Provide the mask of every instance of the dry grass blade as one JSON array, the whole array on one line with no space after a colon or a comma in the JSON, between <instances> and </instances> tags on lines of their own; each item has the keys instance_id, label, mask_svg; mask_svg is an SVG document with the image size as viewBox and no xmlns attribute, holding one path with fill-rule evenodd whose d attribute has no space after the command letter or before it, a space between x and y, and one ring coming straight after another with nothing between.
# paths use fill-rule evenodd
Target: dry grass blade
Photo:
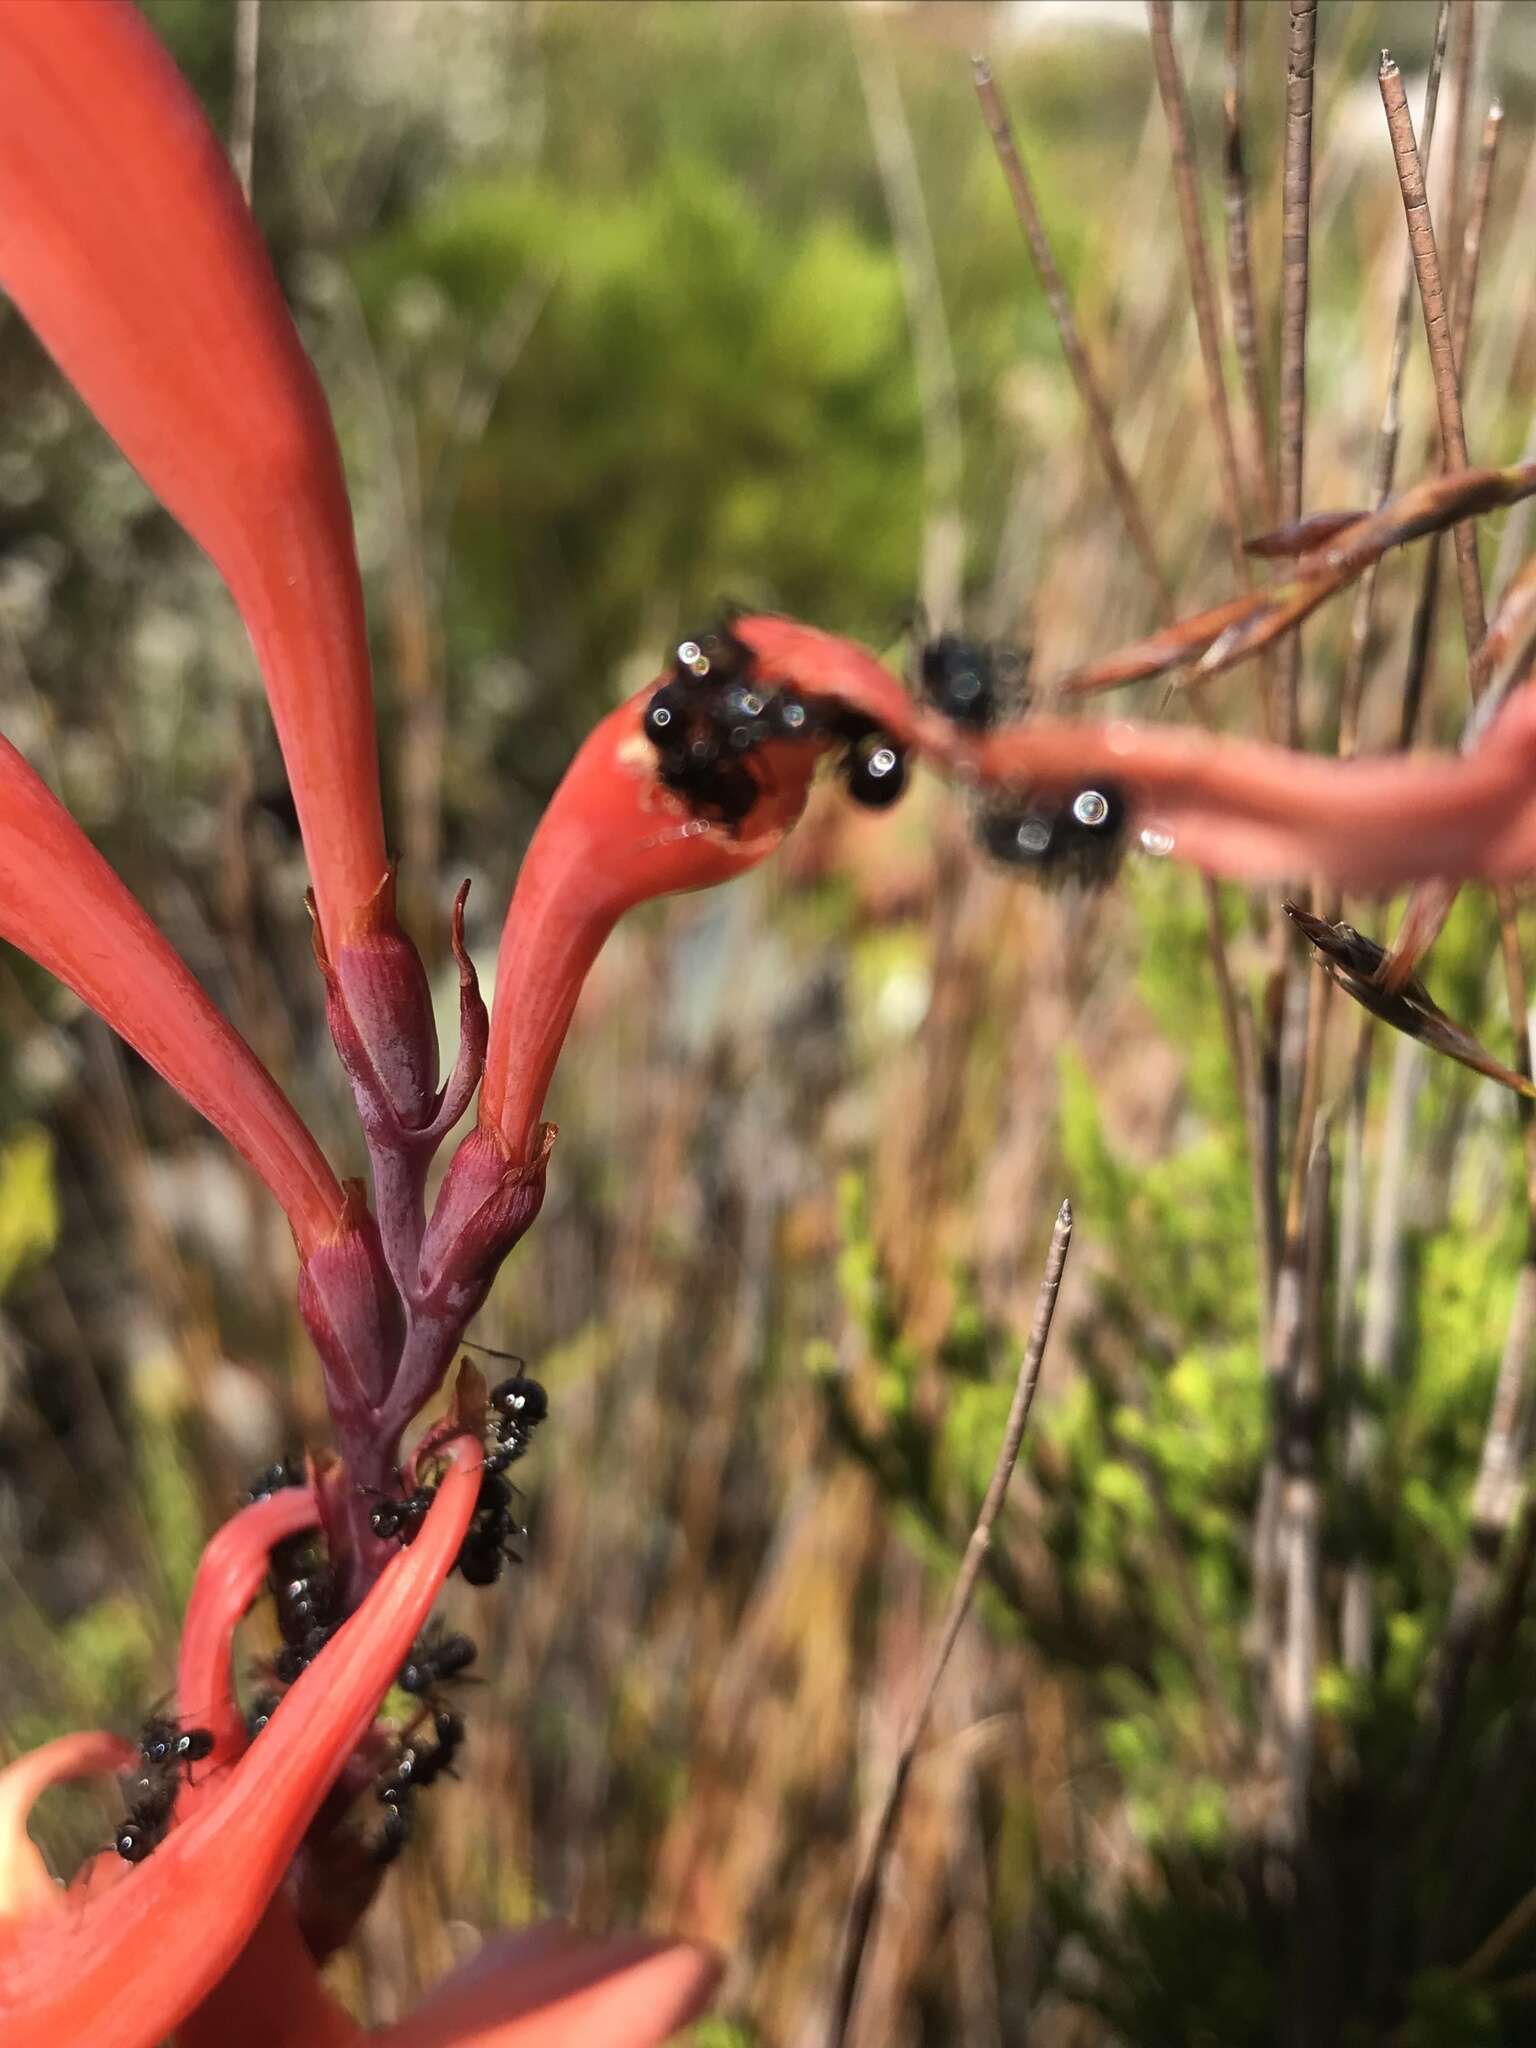
<instances>
[{"instance_id":1,"label":"dry grass blade","mask_svg":"<svg viewBox=\"0 0 1536 2048\"><path fill-rule=\"evenodd\" d=\"M1238 572L1246 581L1247 566L1243 551L1243 517L1238 463L1222 364L1222 339L1203 234L1189 111L1173 42L1170 0L1148 0L1153 58L1167 128L1193 306L1218 454L1223 506Z\"/></svg>"},{"instance_id":2,"label":"dry grass blade","mask_svg":"<svg viewBox=\"0 0 1536 2048\"><path fill-rule=\"evenodd\" d=\"M1493 105L1485 122L1465 240L1462 247L1452 319L1452 345L1460 382L1465 383L1471 327L1482 244L1503 117L1501 107ZM1410 637L1410 653L1405 676L1400 744L1410 744L1417 725L1427 667L1440 577L1439 573L1443 536L1435 535L1426 551ZM1472 679L1474 698L1479 686L1475 674Z\"/></svg>"},{"instance_id":3,"label":"dry grass blade","mask_svg":"<svg viewBox=\"0 0 1536 2048\"><path fill-rule=\"evenodd\" d=\"M1411 249L1406 255L1394 319L1391 356L1381 418L1378 427L1372 474L1372 498L1379 507L1392 492L1401 433L1401 387L1406 365L1416 281ZM1341 692L1340 753L1348 757L1356 748L1377 572L1374 565L1361 582L1351 619L1349 651ZM1420 155L1427 176L1430 163L1440 85L1450 21L1450 0L1440 0L1425 86ZM1407 736L1412 728L1405 719Z\"/></svg>"},{"instance_id":4,"label":"dry grass blade","mask_svg":"<svg viewBox=\"0 0 1536 2048\"><path fill-rule=\"evenodd\" d=\"M1244 56L1244 0L1227 0L1224 43L1223 172L1228 285L1232 308L1233 337L1246 403L1253 497L1270 520L1276 519L1277 487L1269 441L1258 336L1258 318L1252 272L1248 188L1244 142L1243 76Z\"/></svg>"},{"instance_id":5,"label":"dry grass blade","mask_svg":"<svg viewBox=\"0 0 1536 2048\"><path fill-rule=\"evenodd\" d=\"M1299 559L1293 576L1266 589L1233 598L1059 678L1053 688L1072 693L1095 692L1195 664L1200 678L1212 675L1252 657L1345 586L1390 548L1536 493L1536 461L1498 469L1478 469L1427 478L1378 509L1332 531L1330 542ZM1266 545L1281 544L1266 535Z\"/></svg>"},{"instance_id":6,"label":"dry grass blade","mask_svg":"<svg viewBox=\"0 0 1536 2048\"><path fill-rule=\"evenodd\" d=\"M1458 370L1423 171L1399 69L1388 53L1383 52L1379 81L1397 169L1419 290L1432 368L1444 463L1447 470L1465 470L1469 464L1459 391ZM1455 539L1468 655L1474 654L1486 627L1474 531L1464 524L1456 526Z\"/></svg>"},{"instance_id":7,"label":"dry grass blade","mask_svg":"<svg viewBox=\"0 0 1536 2048\"><path fill-rule=\"evenodd\" d=\"M976 94L1053 320L1063 354L1086 409L1100 459L1128 533L1146 573L1166 608L1172 607L1172 591L1160 563L1138 495L1118 449L1108 403L1081 338L1076 319L1003 104L986 61L978 57L973 68Z\"/></svg>"},{"instance_id":8,"label":"dry grass blade","mask_svg":"<svg viewBox=\"0 0 1536 2048\"><path fill-rule=\"evenodd\" d=\"M842 2048L856 2001L860 1972L877 1908L883 1872L891 1850L910 1773L927 1725L936 1692L968 1612L1027 1427L1072 1237L1073 1219L1070 1203L1064 1200L1056 1217L1037 1300L1035 1314L994 1470L965 1552L941 1627L932 1647L918 1687L917 1704L903 1739L871 1842L852 1895L828 2035L829 2048Z\"/></svg>"},{"instance_id":9,"label":"dry grass blade","mask_svg":"<svg viewBox=\"0 0 1536 2048\"><path fill-rule=\"evenodd\" d=\"M1282 520L1299 520L1303 498L1306 391L1306 328L1310 278L1310 226L1313 84L1316 29L1316 0L1290 0L1290 29L1287 77L1282 230L1282 293L1279 392L1279 512ZM1293 747L1300 741L1299 708L1300 635L1294 633L1283 648L1280 665L1281 735Z\"/></svg>"}]
</instances>

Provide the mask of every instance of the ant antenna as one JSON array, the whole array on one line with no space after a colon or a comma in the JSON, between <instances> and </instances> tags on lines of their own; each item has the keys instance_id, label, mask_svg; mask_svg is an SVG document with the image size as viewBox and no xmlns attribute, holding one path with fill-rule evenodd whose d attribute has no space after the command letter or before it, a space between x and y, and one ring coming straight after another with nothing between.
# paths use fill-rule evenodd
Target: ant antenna
<instances>
[{"instance_id":1,"label":"ant antenna","mask_svg":"<svg viewBox=\"0 0 1536 2048\"><path fill-rule=\"evenodd\" d=\"M523 1356L494 1348L474 1340L464 1338L459 1341L467 1348L487 1356L520 1366L526 1366L526 1360Z\"/></svg>"}]
</instances>

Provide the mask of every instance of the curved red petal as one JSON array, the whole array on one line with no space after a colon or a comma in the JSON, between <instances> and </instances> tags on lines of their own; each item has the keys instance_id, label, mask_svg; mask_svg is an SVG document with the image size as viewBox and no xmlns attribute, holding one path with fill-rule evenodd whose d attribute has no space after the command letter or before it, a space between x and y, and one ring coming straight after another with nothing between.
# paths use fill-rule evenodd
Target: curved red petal
<instances>
[{"instance_id":1,"label":"curved red petal","mask_svg":"<svg viewBox=\"0 0 1536 2048\"><path fill-rule=\"evenodd\" d=\"M366 2038L363 2029L335 2002L310 1954L282 1893L273 1898L251 1938L227 1972L175 2031L174 2048L298 2048L352 2048Z\"/></svg>"},{"instance_id":2,"label":"curved red petal","mask_svg":"<svg viewBox=\"0 0 1536 2048\"><path fill-rule=\"evenodd\" d=\"M1269 880L1301 872L1322 874L1345 888L1383 892L1428 876L1514 880L1536 872L1536 685L1516 692L1475 751L1467 755L1357 757L1348 761L1183 728L1075 723L1042 717L971 740L914 703L867 649L787 619L765 616L733 620L732 631L755 651L762 674L785 679L807 694L831 696L876 719L897 738L964 777L988 785L1066 793L1097 777L1113 781L1130 797L1140 825L1157 828L1163 850L1210 873Z\"/></svg>"},{"instance_id":3,"label":"curved red petal","mask_svg":"<svg viewBox=\"0 0 1536 2048\"><path fill-rule=\"evenodd\" d=\"M233 1691L232 1651L235 1629L264 1586L273 1545L317 1523L318 1505L310 1487L286 1487L250 1503L217 1531L202 1552L184 1619L178 1668L177 1707L183 1722L207 1728L213 1736L210 1769L233 1762L247 1748L247 1730Z\"/></svg>"},{"instance_id":4,"label":"curved red petal","mask_svg":"<svg viewBox=\"0 0 1536 2048\"><path fill-rule=\"evenodd\" d=\"M733 618L729 631L753 651L763 681L785 680L806 696L830 698L861 713L907 745L940 744L944 728L924 714L912 697L869 650L850 640L808 626L785 616L767 614Z\"/></svg>"},{"instance_id":5,"label":"curved red petal","mask_svg":"<svg viewBox=\"0 0 1536 2048\"><path fill-rule=\"evenodd\" d=\"M108 1731L86 1731L59 1737L22 1756L0 1771L0 1942L9 1935L9 1924L43 1913L56 1913L64 1908L65 1894L51 1876L27 1832L27 1818L38 1797L53 1785L86 1776L112 1774L129 1767L138 1756L133 1744Z\"/></svg>"},{"instance_id":6,"label":"curved red petal","mask_svg":"<svg viewBox=\"0 0 1536 2048\"><path fill-rule=\"evenodd\" d=\"M966 754L982 781L1065 792L1099 776L1113 781L1130 797L1140 824L1165 832L1171 855L1213 873L1260 880L1313 872L1353 890L1384 892L1425 876L1512 880L1536 870L1536 692L1528 687L1515 697L1475 753L1467 756L1393 755L1342 760L1179 728L1072 724L1042 718L984 740Z\"/></svg>"},{"instance_id":7,"label":"curved red petal","mask_svg":"<svg viewBox=\"0 0 1536 2048\"><path fill-rule=\"evenodd\" d=\"M145 911L17 751L0 738L0 934L67 984L228 1139L281 1203L305 1253L329 1235L344 1207L342 1190L319 1148L273 1078L212 1002ZM11 10L0 6L0 25Z\"/></svg>"},{"instance_id":8,"label":"curved red petal","mask_svg":"<svg viewBox=\"0 0 1536 2048\"><path fill-rule=\"evenodd\" d=\"M364 1602L287 1693L262 1735L197 1812L109 1894L88 1896L78 1911L31 1932L27 1941L0 1955L0 2037L8 2048L154 2048L230 1968L258 1924L306 1827L340 1769L368 1728L384 1693L419 1632L461 1545L478 1492L482 1458L478 1441L463 1437L446 1447L448 1469L416 1542L388 1566Z\"/></svg>"},{"instance_id":9,"label":"curved red petal","mask_svg":"<svg viewBox=\"0 0 1536 2048\"><path fill-rule=\"evenodd\" d=\"M604 718L580 748L540 822L520 870L501 940L481 1103L481 1121L498 1127L516 1159L528 1159L536 1146L543 1099L586 975L618 917L638 903L663 895L709 887L747 871L775 849L803 810L816 763L815 748L785 744L763 747L754 758L762 772L765 793L736 830L695 819L657 782L654 751L641 729L642 714L655 688L653 683Z\"/></svg>"},{"instance_id":10,"label":"curved red petal","mask_svg":"<svg viewBox=\"0 0 1536 2048\"><path fill-rule=\"evenodd\" d=\"M693 1944L634 1936L601 1943L583 1942L557 1928L541 1928L492 1942L461 1972L438 1985L413 2015L375 2037L383 2048L575 2048L575 2043L601 2043L603 2048L657 2048L706 2009L720 1978L721 1966L714 1954Z\"/></svg>"},{"instance_id":11,"label":"curved red petal","mask_svg":"<svg viewBox=\"0 0 1536 2048\"><path fill-rule=\"evenodd\" d=\"M372 895L387 867L379 796L375 725L359 577L344 481L326 401L285 306L266 252L220 145L175 67L127 0L74 0L66 7L25 0L0 7L0 279L80 394L158 496L212 557L229 584L255 644L292 784L327 937L338 942L348 915Z\"/></svg>"}]
</instances>

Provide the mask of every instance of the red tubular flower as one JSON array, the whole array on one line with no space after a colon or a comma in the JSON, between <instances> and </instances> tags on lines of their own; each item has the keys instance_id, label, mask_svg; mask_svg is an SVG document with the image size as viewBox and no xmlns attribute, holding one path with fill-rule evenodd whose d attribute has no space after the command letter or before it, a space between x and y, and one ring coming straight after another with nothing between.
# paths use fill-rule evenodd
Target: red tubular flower
<instances>
[{"instance_id":1,"label":"red tubular flower","mask_svg":"<svg viewBox=\"0 0 1536 2048\"><path fill-rule=\"evenodd\" d=\"M0 278L67 376L156 494L212 557L229 584L255 645L288 769L326 935L334 952L352 915L374 896L386 869L366 635L349 507L327 404L282 299L267 254L220 145L176 69L127 0L75 0L68 7L14 0L0 8Z\"/></svg>"},{"instance_id":2,"label":"red tubular flower","mask_svg":"<svg viewBox=\"0 0 1536 2048\"><path fill-rule=\"evenodd\" d=\"M282 2041L286 2048L342 2048L366 2038L327 1994L277 1887L306 1827L369 1726L458 1552L478 1495L481 1459L473 1437L447 1444L448 1469L418 1541L389 1566L362 1606L291 1687L258 1740L248 1745L231 1693L230 1650L235 1625L263 1578L272 1542L313 1520L317 1506L307 1490L287 1490L254 1504L218 1534L205 1555L189 1609L181 1669L183 1704L213 1727L216 1750L202 1778L182 1792L169 1835L144 1863L100 1868L70 1894L53 1887L24 1832L25 1814L40 1791L64 1778L121 1768L133 1759L133 1747L104 1732L63 1738L0 1773L0 2036L9 2048L150 2048L173 2032L182 2048ZM604 2022L601 2039L616 2045L656 2043L698 2011L716 1976L711 1959L683 1945L640 1944L593 1953L545 1933L484 1954L458 1979L439 1987L419 2014L381 2036L395 2048L522 2048L589 2037L576 2029Z\"/></svg>"},{"instance_id":3,"label":"red tubular flower","mask_svg":"<svg viewBox=\"0 0 1536 2048\"><path fill-rule=\"evenodd\" d=\"M543 1100L585 977L618 917L643 900L718 884L750 869L775 849L803 811L818 752L813 746L779 743L759 750L763 793L749 816L733 829L695 818L657 783L654 752L640 726L654 683L606 716L584 742L540 822L519 872L501 940L480 1108L481 1125L499 1132L511 1163L530 1161L539 1150L538 1122Z\"/></svg>"},{"instance_id":4,"label":"red tubular flower","mask_svg":"<svg viewBox=\"0 0 1536 2048\"><path fill-rule=\"evenodd\" d=\"M1125 792L1140 826L1153 828L1167 853L1213 874L1257 880L1319 874L1346 888L1383 893L1427 876L1515 881L1536 871L1536 684L1517 690L1475 750L1467 755L1357 757L1347 761L1183 728L1070 722L1041 716L978 738L959 733L910 698L871 654L854 643L777 616L733 620L732 632L756 654L760 673L789 682L808 698L834 699L875 719L899 740L966 779L993 787L1067 793L1101 777Z\"/></svg>"},{"instance_id":5,"label":"red tubular flower","mask_svg":"<svg viewBox=\"0 0 1536 2048\"><path fill-rule=\"evenodd\" d=\"M306 1257L333 1231L343 1213L343 1191L314 1140L264 1066L218 1010L147 914L16 750L0 738L0 934L72 988L227 1138L280 1201Z\"/></svg>"}]
</instances>

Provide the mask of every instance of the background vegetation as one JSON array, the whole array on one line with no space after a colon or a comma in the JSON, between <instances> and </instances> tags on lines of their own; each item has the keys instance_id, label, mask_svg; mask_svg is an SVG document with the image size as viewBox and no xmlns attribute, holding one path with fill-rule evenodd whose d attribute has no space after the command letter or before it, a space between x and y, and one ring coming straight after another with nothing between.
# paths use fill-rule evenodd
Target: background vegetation
<instances>
[{"instance_id":1,"label":"background vegetation","mask_svg":"<svg viewBox=\"0 0 1536 2048\"><path fill-rule=\"evenodd\" d=\"M853 2028L859 2044L1520 2043L1536 2037L1536 1658L1526 1446L1525 1190L1514 1098L1333 1008L1315 1012L1321 1138L1297 1111L1312 971L1274 946L1272 900L1226 890L1216 903L1245 1043L1272 1051L1281 1160L1309 1186L1305 1319L1316 1540L1302 1716L1284 1707L1299 1623L1254 1576L1260 1503L1287 1427L1244 1123L1199 878L1137 857L1105 896L1040 895L979 864L956 796L924 787L889 819L850 819L829 794L767 873L631 920L600 962L554 1092L562 1133L543 1219L500 1282L478 1333L527 1356L555 1403L528 1474L529 1566L455 1615L483 1641L469 1761L341 1969L353 1997L384 2016L482 1925L553 1909L598 1926L640 1919L719 1942L731 1972L698 2048L819 2042L857 1855L993 1458L1052 1217L1069 1193L1078 1235L1026 1459L913 1779ZM894 654L960 513L963 603L973 625L1033 643L1042 676L1149 628L1160 612L1105 486L974 102L967 53L988 49L1180 609L1216 601L1234 576L1144 16L1135 8L315 0L262 13L254 203L339 417L375 628L388 795L413 928L440 960L453 885L473 875L472 937L487 966L520 849L581 733L727 595L785 608ZM283 1225L207 1131L29 963L6 956L0 988L0 1729L15 1749L68 1725L135 1722L164 1687L191 1565L249 1471L322 1430ZM156 509L9 314L0 328L0 714L288 1087L344 1171L361 1163L309 960L297 842L250 652L215 575ZM1436 10L1415 0L1331 1L1319 13L1306 503L1364 503L1405 246L1374 66L1389 43L1417 94ZM1530 434L1536 22L1520 7L1456 0L1437 154L1437 210L1500 93L1506 112L1465 395L1473 460L1512 461ZM1287 9L1248 8L1248 147L1264 373L1273 392ZM955 478L915 371L909 305L935 302L892 232L891 137L911 142L960 417ZM1443 1005L1513 1058L1492 905L1469 894L1429 966ZM1367 669L1365 743L1394 744L1421 549L1384 566ZM1175 8L1218 276L1223 8ZM148 11L227 130L235 11L217 0L154 0ZM1306 632L1301 706L1309 744L1334 745L1349 618L1342 604ZM1466 677L1450 588L1432 639L1425 732L1457 732ZM1243 668L1194 699L1149 695L1135 713L1256 728L1257 683ZM1400 477L1434 459L1427 370L1414 325ZM61 1864L104 1836L106 1808L48 1808ZM1526 551L1518 513L1483 535L1491 588Z\"/></svg>"}]
</instances>

